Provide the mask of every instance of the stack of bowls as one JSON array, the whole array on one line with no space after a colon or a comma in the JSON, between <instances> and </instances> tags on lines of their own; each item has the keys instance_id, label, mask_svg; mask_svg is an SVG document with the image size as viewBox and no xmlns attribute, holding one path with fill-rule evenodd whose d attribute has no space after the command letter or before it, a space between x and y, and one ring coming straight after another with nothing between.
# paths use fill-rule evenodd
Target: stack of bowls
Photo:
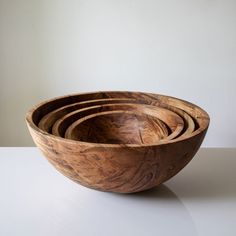
<instances>
[{"instance_id":1,"label":"stack of bowls","mask_svg":"<svg viewBox=\"0 0 236 236\"><path fill-rule=\"evenodd\" d=\"M167 96L155 94L136 92L97 92L71 95L57 98L44 102L36 106L27 113L26 121L33 140L54 167L63 174L81 185L99 190L123 193L139 192L159 185L169 179L180 171L193 157L201 145L209 125L209 116L203 109L186 101Z\"/></svg>"}]
</instances>

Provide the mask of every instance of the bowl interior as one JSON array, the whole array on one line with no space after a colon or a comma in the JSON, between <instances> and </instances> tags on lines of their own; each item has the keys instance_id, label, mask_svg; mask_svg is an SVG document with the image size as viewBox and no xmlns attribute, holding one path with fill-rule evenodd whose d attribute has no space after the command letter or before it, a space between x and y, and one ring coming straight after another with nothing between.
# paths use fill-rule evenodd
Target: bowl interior
<instances>
[{"instance_id":1,"label":"bowl interior","mask_svg":"<svg viewBox=\"0 0 236 236\"><path fill-rule=\"evenodd\" d=\"M112 111L110 112L102 112L97 114L93 114L82 119L70 132L66 134L67 138L84 142L96 143L113 144L147 144L156 143L162 139L168 136L168 130L163 126L161 121L157 118L139 113L124 111Z\"/></svg>"},{"instance_id":2,"label":"bowl interior","mask_svg":"<svg viewBox=\"0 0 236 236\"><path fill-rule=\"evenodd\" d=\"M154 107L164 108L175 113L176 115L180 116L184 124L182 129L178 124L179 129L174 130L174 126L170 124L166 125L170 128L172 127L171 132L166 140L165 143L172 140L179 141L191 137L198 134L207 129L209 122L209 117L207 113L197 106L186 101L171 97L162 95L136 92L106 91L108 92L99 92L83 94L78 94L61 97L49 100L38 105L33 108L27 113L27 117L26 119L29 126L43 135L46 133L56 136L65 137L65 132L67 132L68 127L72 125L79 118L71 114L80 110L88 108L87 106L92 106L100 104L115 103L124 103L128 102L156 106ZM86 112L78 115L86 116L90 113ZM56 127L59 129L54 129L59 132L55 134L52 129Z\"/></svg>"}]
</instances>

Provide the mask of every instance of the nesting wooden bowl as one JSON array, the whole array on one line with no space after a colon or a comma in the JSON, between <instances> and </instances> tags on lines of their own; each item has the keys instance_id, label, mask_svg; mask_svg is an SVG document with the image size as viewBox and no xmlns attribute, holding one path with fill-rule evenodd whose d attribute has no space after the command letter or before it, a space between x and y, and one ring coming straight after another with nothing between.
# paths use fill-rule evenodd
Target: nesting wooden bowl
<instances>
[{"instance_id":1,"label":"nesting wooden bowl","mask_svg":"<svg viewBox=\"0 0 236 236\"><path fill-rule=\"evenodd\" d=\"M142 191L159 185L178 173L193 157L199 148L207 131L210 119L207 113L199 107L186 101L167 96L155 94L134 92L96 92L92 93L78 94L56 98L37 105L28 112L26 118L28 127L34 141L52 165L63 174L76 182L88 187L99 190L123 193L128 193Z\"/></svg>"}]
</instances>

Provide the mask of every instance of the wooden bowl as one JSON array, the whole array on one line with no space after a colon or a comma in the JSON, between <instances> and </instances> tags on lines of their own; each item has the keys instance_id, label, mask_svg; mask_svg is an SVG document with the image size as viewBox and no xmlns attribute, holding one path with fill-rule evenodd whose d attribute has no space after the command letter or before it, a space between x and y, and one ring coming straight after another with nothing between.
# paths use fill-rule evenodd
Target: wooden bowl
<instances>
[{"instance_id":1,"label":"wooden bowl","mask_svg":"<svg viewBox=\"0 0 236 236\"><path fill-rule=\"evenodd\" d=\"M47 101L36 106L27 113L26 121L30 132L36 144L54 167L66 176L78 183L88 187L104 191L127 193L142 191L159 185L169 179L180 171L193 157L199 148L207 131L209 124L209 116L204 110L193 104L179 99L167 96L154 94L133 92L96 92L98 93L81 94L66 96ZM148 144L110 144L83 142L67 139L53 135L44 131L38 127L39 121L47 114L63 106L79 102L105 98L122 98L135 99L138 101L143 101L147 104L165 108L177 108L189 115L194 122L194 131L186 135L181 135L174 139L152 145Z\"/></svg>"},{"instance_id":2,"label":"wooden bowl","mask_svg":"<svg viewBox=\"0 0 236 236\"><path fill-rule=\"evenodd\" d=\"M80 109L67 114L60 119L55 122L52 128L52 132L54 135L63 137L68 128L68 132L76 126L77 122L80 122L80 119L92 114L96 114L103 111L125 110L126 111L134 111L143 113L143 115L147 115L158 118L159 120L163 122L169 131L169 135L163 139L172 139L178 136L182 131L184 127L184 122L182 117L171 111L167 109L159 107L149 105L139 104L129 104L126 103L122 104L108 104Z\"/></svg>"},{"instance_id":3,"label":"wooden bowl","mask_svg":"<svg viewBox=\"0 0 236 236\"><path fill-rule=\"evenodd\" d=\"M164 123L155 117L143 114L139 112L120 110L101 112L87 116L78 120L73 128L67 130L65 137L68 138L84 142L96 143L111 144L152 144L157 143L167 137L169 133Z\"/></svg>"}]
</instances>

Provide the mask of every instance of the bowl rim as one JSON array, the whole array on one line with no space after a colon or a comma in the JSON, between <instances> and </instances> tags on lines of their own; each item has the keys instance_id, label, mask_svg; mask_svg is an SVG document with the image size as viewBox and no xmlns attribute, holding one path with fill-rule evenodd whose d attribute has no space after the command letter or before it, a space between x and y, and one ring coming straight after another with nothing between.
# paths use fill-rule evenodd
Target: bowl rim
<instances>
[{"instance_id":1,"label":"bowl rim","mask_svg":"<svg viewBox=\"0 0 236 236\"><path fill-rule=\"evenodd\" d=\"M25 119L27 123L28 127L34 130L38 135L45 136L55 141L66 143L74 145L80 145L94 147L110 147L114 148L127 147L133 148L134 147L153 147L165 145L179 142L190 139L199 134L204 132L208 129L210 122L210 118L207 112L200 107L192 103L185 100L170 96L162 94L158 94L145 92L133 91L115 91L99 91L79 93L75 93L68 95L59 96L46 100L35 105L26 113L26 117ZM155 144L109 144L97 143L85 142L74 140L68 139L58 136L56 136L40 129L34 122L33 119L34 112L41 107L46 104L60 99L64 99L82 95L95 95L101 93L108 94L117 93L121 95L125 93L128 94L134 94L147 96L151 99L157 100L161 98L164 98L173 102L174 101L179 102L193 109L193 110L197 110L199 114L195 117L191 116L194 118L200 119L204 122L199 128L187 136L165 141L166 142L162 142ZM186 112L186 111L176 106L178 108Z\"/></svg>"}]
</instances>

